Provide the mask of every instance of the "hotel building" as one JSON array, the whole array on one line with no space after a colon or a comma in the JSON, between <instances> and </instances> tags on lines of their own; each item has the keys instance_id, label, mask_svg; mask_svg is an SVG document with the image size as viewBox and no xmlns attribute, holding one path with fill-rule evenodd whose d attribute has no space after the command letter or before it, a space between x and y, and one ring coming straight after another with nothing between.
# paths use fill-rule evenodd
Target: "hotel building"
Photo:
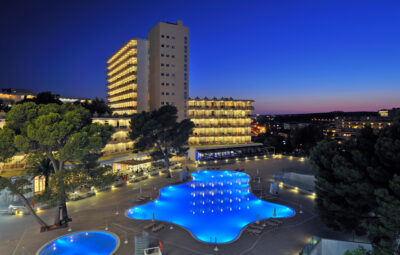
<instances>
[{"instance_id":1,"label":"hotel building","mask_svg":"<svg viewBox=\"0 0 400 255\"><path fill-rule=\"evenodd\" d=\"M267 152L262 144L254 143L251 142L252 132L251 133L252 123L251 115L253 108L252 104L254 100L240 100L229 98L211 99L205 98L188 99L188 117L194 122L195 126L193 133L189 138L189 150L188 155L190 159L198 162L202 162L218 160L226 160L236 158L259 156L264 156Z\"/></svg>"},{"instance_id":2,"label":"hotel building","mask_svg":"<svg viewBox=\"0 0 400 255\"><path fill-rule=\"evenodd\" d=\"M243 144L250 143L252 134L251 129L252 122L251 115L253 108L252 104L253 100L235 100L231 98L212 99L204 98L205 99L196 98L188 100L188 110L189 118L194 122L195 126L193 134L189 139L189 145L200 145Z\"/></svg>"},{"instance_id":3,"label":"hotel building","mask_svg":"<svg viewBox=\"0 0 400 255\"><path fill-rule=\"evenodd\" d=\"M148 38L150 45L149 55L150 59L149 93L150 97L150 110L155 110L164 105L173 105L177 107L178 111L178 119L181 120L187 117L187 101L189 93L189 42L188 27L182 26L182 21L179 20L175 23L170 23L160 22L148 32Z\"/></svg>"},{"instance_id":4,"label":"hotel building","mask_svg":"<svg viewBox=\"0 0 400 255\"><path fill-rule=\"evenodd\" d=\"M131 115L138 112L149 110L148 105L148 41L144 39L131 39L107 60L107 94L108 104L111 108L113 112L113 115Z\"/></svg>"},{"instance_id":5,"label":"hotel building","mask_svg":"<svg viewBox=\"0 0 400 255\"><path fill-rule=\"evenodd\" d=\"M130 126L130 117L93 117L92 120L93 123L103 124L108 124L114 127L116 131L112 136L110 141L106 145L103 151L105 154L118 152L122 152L132 150L134 146L134 142L129 138Z\"/></svg>"}]
</instances>

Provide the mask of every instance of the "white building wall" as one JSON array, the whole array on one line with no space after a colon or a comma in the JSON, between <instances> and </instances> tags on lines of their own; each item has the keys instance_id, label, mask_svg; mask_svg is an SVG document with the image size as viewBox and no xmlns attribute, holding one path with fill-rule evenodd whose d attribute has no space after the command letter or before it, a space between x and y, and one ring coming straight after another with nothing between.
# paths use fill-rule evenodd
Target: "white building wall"
<instances>
[{"instance_id":1,"label":"white building wall","mask_svg":"<svg viewBox=\"0 0 400 255\"><path fill-rule=\"evenodd\" d=\"M140 112L145 111L149 111L149 92L148 88L149 70L149 45L148 40L144 39L137 39L137 111Z\"/></svg>"}]
</instances>

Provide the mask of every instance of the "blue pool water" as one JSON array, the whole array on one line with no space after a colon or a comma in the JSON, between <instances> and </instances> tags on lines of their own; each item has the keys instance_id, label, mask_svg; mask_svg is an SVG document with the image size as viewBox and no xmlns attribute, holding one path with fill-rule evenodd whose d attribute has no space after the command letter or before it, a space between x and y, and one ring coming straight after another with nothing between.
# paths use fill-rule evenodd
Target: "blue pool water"
<instances>
[{"instance_id":1,"label":"blue pool water","mask_svg":"<svg viewBox=\"0 0 400 255\"><path fill-rule=\"evenodd\" d=\"M173 223L181 226L187 229L198 239L205 242L211 242L224 243L233 241L238 237L242 229L248 224L257 220L257 214L259 219L288 217L293 215L294 211L290 208L282 205L271 203L261 200L254 196L249 191L249 176L244 173L232 171L206 171L192 173L193 181L187 183L174 186L169 186L161 189L159 198L153 202L140 206L134 207L127 211L127 216L136 219L152 220L154 214L154 219ZM274 208L276 211L276 216L274 216Z\"/></svg>"},{"instance_id":2,"label":"blue pool water","mask_svg":"<svg viewBox=\"0 0 400 255\"><path fill-rule=\"evenodd\" d=\"M53 241L48 244L40 251L39 255L83 255L81 254L90 255L106 255L110 254L117 248L118 242L116 238L112 234L104 232L92 231L83 232L75 233L70 235L64 236Z\"/></svg>"}]
</instances>

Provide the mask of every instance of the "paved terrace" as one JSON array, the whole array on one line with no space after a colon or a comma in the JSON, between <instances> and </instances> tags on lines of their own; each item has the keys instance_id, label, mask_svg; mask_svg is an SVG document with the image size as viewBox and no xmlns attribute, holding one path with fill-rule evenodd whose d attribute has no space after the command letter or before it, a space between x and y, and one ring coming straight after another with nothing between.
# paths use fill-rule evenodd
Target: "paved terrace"
<instances>
[{"instance_id":1,"label":"paved terrace","mask_svg":"<svg viewBox=\"0 0 400 255\"><path fill-rule=\"evenodd\" d=\"M175 225L173 231L169 229L170 224L163 230L157 233L150 232L151 242L157 243L159 239L163 244L164 250L163 254L175 254L179 255L198 254L274 254L291 255L298 254L299 250L306 245L313 235L329 238L345 240L353 240L353 237L329 230L320 221L313 210L313 199L307 194L287 189L281 189L279 198L270 202L283 204L291 207L296 210L296 216L283 220L284 224L272 231L265 231L257 237L244 232L236 242L228 245L218 245L219 251L215 253L213 245L200 243L190 236L189 232ZM124 215L126 210L136 205L143 204L134 202L139 194L139 185L142 185L143 193L152 194L153 199L157 197L159 188L170 185L172 180L162 176L157 176L141 182L99 193L95 196L78 201L68 202L69 212L73 219L71 226L73 232L94 229L103 230L107 224L110 231L115 233L121 238L121 244L116 254L124 255L133 254L134 248L134 235L142 232L143 227L150 222L130 219ZM39 234L39 226L30 215L16 216L0 215L0 254L5 255L35 254L42 245L54 238L68 233L66 228ZM264 179L265 188L268 181L272 181L272 176L281 170L294 169L299 173L312 173L307 163L284 158L282 159L266 159L250 161L246 161L245 168L247 173L254 176L258 169L260 174ZM208 167L202 167L198 170L218 168L222 170L234 170L239 168L239 163L231 165L215 165ZM54 208L38 213L49 223L53 223ZM299 214L299 203L304 213ZM123 244L127 237L129 244ZM198 169L190 169L194 171Z\"/></svg>"}]
</instances>

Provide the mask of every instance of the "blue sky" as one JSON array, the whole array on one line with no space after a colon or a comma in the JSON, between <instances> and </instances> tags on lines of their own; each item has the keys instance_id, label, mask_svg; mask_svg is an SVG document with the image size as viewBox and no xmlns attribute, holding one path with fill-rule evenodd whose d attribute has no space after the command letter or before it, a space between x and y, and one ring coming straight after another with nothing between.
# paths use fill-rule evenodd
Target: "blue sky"
<instances>
[{"instance_id":1,"label":"blue sky","mask_svg":"<svg viewBox=\"0 0 400 255\"><path fill-rule=\"evenodd\" d=\"M105 61L117 49L132 37L147 37L147 31L159 21L175 21L180 18L190 31L190 96L227 97L254 99L257 113L297 113L306 112L375 110L400 106L400 1L346 1L334 0L312 1L299 0L239 1L105 1L99 0L39 1L1 1L0 6L0 23L2 56L0 60L0 87L12 87L32 89L38 92L48 90L69 97L105 97Z\"/></svg>"}]
</instances>

